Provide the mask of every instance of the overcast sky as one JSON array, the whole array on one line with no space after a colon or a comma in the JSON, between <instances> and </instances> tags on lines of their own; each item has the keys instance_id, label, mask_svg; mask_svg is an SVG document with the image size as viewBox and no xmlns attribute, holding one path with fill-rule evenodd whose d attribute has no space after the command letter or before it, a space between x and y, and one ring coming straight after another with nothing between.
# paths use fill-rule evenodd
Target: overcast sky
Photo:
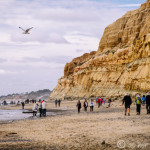
<instances>
[{"instance_id":1,"label":"overcast sky","mask_svg":"<svg viewBox=\"0 0 150 150\"><path fill-rule=\"evenodd\" d=\"M57 85L57 81L63 74L65 63L70 62L74 58L80 56L85 53L90 51L97 50L100 39L106 26L112 23L126 13L127 11L136 9L147 0L0 0L0 95L4 95L14 93L28 92L47 88L51 90ZM18 28L19 26L25 29L31 27L35 27L30 32L30 34L22 34L22 30Z\"/></svg>"}]
</instances>

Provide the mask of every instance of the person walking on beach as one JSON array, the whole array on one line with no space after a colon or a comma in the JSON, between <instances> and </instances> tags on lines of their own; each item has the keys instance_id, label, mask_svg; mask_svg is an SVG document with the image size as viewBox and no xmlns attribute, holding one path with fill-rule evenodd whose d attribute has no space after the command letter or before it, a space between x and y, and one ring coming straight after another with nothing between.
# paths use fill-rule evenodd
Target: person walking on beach
<instances>
[{"instance_id":1,"label":"person walking on beach","mask_svg":"<svg viewBox=\"0 0 150 150\"><path fill-rule=\"evenodd\" d=\"M23 101L21 102L22 106L22 110L24 110L25 102Z\"/></svg>"},{"instance_id":2,"label":"person walking on beach","mask_svg":"<svg viewBox=\"0 0 150 150\"><path fill-rule=\"evenodd\" d=\"M141 101L142 99L142 105L144 106L145 105L145 101L146 99L145 95L143 95Z\"/></svg>"},{"instance_id":3,"label":"person walking on beach","mask_svg":"<svg viewBox=\"0 0 150 150\"><path fill-rule=\"evenodd\" d=\"M110 107L111 103L111 98L109 98L108 103L108 107Z\"/></svg>"},{"instance_id":4,"label":"person walking on beach","mask_svg":"<svg viewBox=\"0 0 150 150\"><path fill-rule=\"evenodd\" d=\"M150 92L149 92L146 97L146 104L147 114L150 114Z\"/></svg>"},{"instance_id":5,"label":"person walking on beach","mask_svg":"<svg viewBox=\"0 0 150 150\"><path fill-rule=\"evenodd\" d=\"M96 97L96 104L98 104L98 99L100 98Z\"/></svg>"},{"instance_id":6,"label":"person walking on beach","mask_svg":"<svg viewBox=\"0 0 150 150\"><path fill-rule=\"evenodd\" d=\"M102 106L103 100L103 98L100 98L100 106Z\"/></svg>"},{"instance_id":7,"label":"person walking on beach","mask_svg":"<svg viewBox=\"0 0 150 150\"><path fill-rule=\"evenodd\" d=\"M132 100L129 94L128 93L124 96L122 105L124 105L125 102L125 115L126 117L127 110L128 108L128 116L130 116L130 105L132 104Z\"/></svg>"},{"instance_id":8,"label":"person walking on beach","mask_svg":"<svg viewBox=\"0 0 150 150\"><path fill-rule=\"evenodd\" d=\"M106 101L104 97L103 100L103 105L102 103L103 107L105 107L105 103Z\"/></svg>"},{"instance_id":9,"label":"person walking on beach","mask_svg":"<svg viewBox=\"0 0 150 150\"><path fill-rule=\"evenodd\" d=\"M42 101L40 101L39 107L40 117L42 117Z\"/></svg>"},{"instance_id":10,"label":"person walking on beach","mask_svg":"<svg viewBox=\"0 0 150 150\"><path fill-rule=\"evenodd\" d=\"M61 100L62 99L59 99L58 101L58 105L60 108Z\"/></svg>"},{"instance_id":11,"label":"person walking on beach","mask_svg":"<svg viewBox=\"0 0 150 150\"><path fill-rule=\"evenodd\" d=\"M136 107L137 115L140 115L141 109L141 99L139 94L136 94L135 103L136 101Z\"/></svg>"},{"instance_id":12,"label":"person walking on beach","mask_svg":"<svg viewBox=\"0 0 150 150\"><path fill-rule=\"evenodd\" d=\"M38 108L38 103L35 103L33 106L32 111L33 109L33 116L36 116Z\"/></svg>"},{"instance_id":13,"label":"person walking on beach","mask_svg":"<svg viewBox=\"0 0 150 150\"><path fill-rule=\"evenodd\" d=\"M84 106L84 110L87 111L88 104L87 100L85 100L83 106Z\"/></svg>"},{"instance_id":14,"label":"person walking on beach","mask_svg":"<svg viewBox=\"0 0 150 150\"><path fill-rule=\"evenodd\" d=\"M79 101L78 99L77 105L76 105L78 109L78 113L80 113L81 105L80 99Z\"/></svg>"},{"instance_id":15,"label":"person walking on beach","mask_svg":"<svg viewBox=\"0 0 150 150\"><path fill-rule=\"evenodd\" d=\"M56 108L57 106L58 100L56 98L55 103Z\"/></svg>"},{"instance_id":16,"label":"person walking on beach","mask_svg":"<svg viewBox=\"0 0 150 150\"><path fill-rule=\"evenodd\" d=\"M94 102L91 98L90 105L90 111L93 111L94 106Z\"/></svg>"},{"instance_id":17,"label":"person walking on beach","mask_svg":"<svg viewBox=\"0 0 150 150\"><path fill-rule=\"evenodd\" d=\"M98 103L98 107L99 109L100 105L101 102L99 97L97 103Z\"/></svg>"},{"instance_id":18,"label":"person walking on beach","mask_svg":"<svg viewBox=\"0 0 150 150\"><path fill-rule=\"evenodd\" d=\"M42 105L42 113L43 117L46 117L46 104L45 100L43 100Z\"/></svg>"}]
</instances>

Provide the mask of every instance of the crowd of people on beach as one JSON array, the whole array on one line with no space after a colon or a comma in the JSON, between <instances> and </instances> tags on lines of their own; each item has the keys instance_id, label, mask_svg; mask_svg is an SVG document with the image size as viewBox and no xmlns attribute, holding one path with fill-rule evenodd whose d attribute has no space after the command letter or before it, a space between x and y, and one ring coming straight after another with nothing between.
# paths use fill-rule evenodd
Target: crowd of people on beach
<instances>
[{"instance_id":1,"label":"crowd of people on beach","mask_svg":"<svg viewBox=\"0 0 150 150\"><path fill-rule=\"evenodd\" d=\"M38 107L39 109L40 117L46 117L46 101L44 100L39 100L39 105L37 101L33 106L32 111L33 109L33 116L36 116L38 111Z\"/></svg>"},{"instance_id":2,"label":"crowd of people on beach","mask_svg":"<svg viewBox=\"0 0 150 150\"><path fill-rule=\"evenodd\" d=\"M135 96L136 109L137 115L140 115L141 111L141 105L145 106L143 105L147 104L146 105L147 114L150 114L150 92L145 96L144 94L141 98L140 94L137 93ZM125 105L125 117L127 114L127 110L128 112L128 116L130 116L130 107L132 103L132 99L129 93L128 93L124 96L122 105L126 104Z\"/></svg>"},{"instance_id":3,"label":"crowd of people on beach","mask_svg":"<svg viewBox=\"0 0 150 150\"><path fill-rule=\"evenodd\" d=\"M141 105L145 106L146 105L147 114L150 114L150 93L147 93L146 97L144 94L141 98L140 94L137 93L135 96L136 109L137 115L140 115L141 111ZM132 103L132 99L130 95L131 94L126 93L126 94L123 99L122 105L126 106L125 107L125 117L127 114L127 110L128 112L128 116L130 116L130 107ZM94 107L94 101L95 100L91 99L88 104L87 100L85 100L83 104L84 110L84 111L88 111L87 110L88 105L90 107L90 111L93 111ZM96 97L96 104L98 107L99 109L100 107L101 106L105 107L106 100L105 99L105 98ZM79 99L76 105L78 112L79 114L82 107L82 105L80 101ZM108 99L108 104L107 108L111 106L111 102L112 102L111 98Z\"/></svg>"},{"instance_id":4,"label":"crowd of people on beach","mask_svg":"<svg viewBox=\"0 0 150 150\"><path fill-rule=\"evenodd\" d=\"M39 103L37 102L34 104L32 109L33 111L33 116L36 116L39 109L39 113L40 115L38 116L42 117L46 117L46 101L44 100L39 100ZM58 104L59 108L60 107L61 101L61 99L57 100L56 98L55 103L56 108Z\"/></svg>"},{"instance_id":5,"label":"crowd of people on beach","mask_svg":"<svg viewBox=\"0 0 150 150\"><path fill-rule=\"evenodd\" d=\"M85 100L83 104L84 110L86 113L88 106L90 107L90 111L92 112L94 108L94 99L92 99L89 101L89 105L88 102L85 98ZM101 105L102 106L105 107L105 104L106 102L105 98L97 97L96 98L96 104L98 107L99 109ZM80 113L80 109L82 108L82 104L81 103L79 99L76 106L78 110L78 113ZM110 107L112 101L110 97L108 100L108 106L106 107Z\"/></svg>"}]
</instances>

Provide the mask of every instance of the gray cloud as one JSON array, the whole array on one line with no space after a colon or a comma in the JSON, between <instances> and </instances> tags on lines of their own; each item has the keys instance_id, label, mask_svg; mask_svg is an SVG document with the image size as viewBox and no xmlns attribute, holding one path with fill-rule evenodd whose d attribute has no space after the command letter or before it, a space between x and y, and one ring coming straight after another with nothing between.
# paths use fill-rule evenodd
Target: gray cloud
<instances>
[{"instance_id":1,"label":"gray cloud","mask_svg":"<svg viewBox=\"0 0 150 150\"><path fill-rule=\"evenodd\" d=\"M32 63L41 62L52 63L65 64L66 62L70 62L73 58L74 57L65 56L61 56L57 55L59 56L47 57L42 57L38 58L32 57L25 57L19 62L26 63Z\"/></svg>"},{"instance_id":2,"label":"gray cloud","mask_svg":"<svg viewBox=\"0 0 150 150\"><path fill-rule=\"evenodd\" d=\"M75 51L77 52L81 53L79 52L84 52L84 50L78 49Z\"/></svg>"},{"instance_id":3,"label":"gray cloud","mask_svg":"<svg viewBox=\"0 0 150 150\"><path fill-rule=\"evenodd\" d=\"M7 61L7 59L0 58L0 63L3 63Z\"/></svg>"}]
</instances>

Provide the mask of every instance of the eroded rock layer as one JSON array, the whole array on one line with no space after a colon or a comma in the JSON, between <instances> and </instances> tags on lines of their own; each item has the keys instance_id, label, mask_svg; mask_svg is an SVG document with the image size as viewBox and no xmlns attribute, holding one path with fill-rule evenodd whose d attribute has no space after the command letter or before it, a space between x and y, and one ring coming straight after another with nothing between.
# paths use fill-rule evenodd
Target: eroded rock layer
<instances>
[{"instance_id":1,"label":"eroded rock layer","mask_svg":"<svg viewBox=\"0 0 150 150\"><path fill-rule=\"evenodd\" d=\"M89 54L85 54L82 56L75 59L71 62L66 64L64 71L64 77L60 78L56 87L51 95L51 98L70 98L105 96L109 97L112 96L122 96L125 92L132 91L133 95L136 92L145 92L150 91L150 0L148 0L146 3L142 4L140 8L136 10L128 12L121 18L106 28L102 38L99 45L97 53L93 52Z\"/></svg>"}]
</instances>

